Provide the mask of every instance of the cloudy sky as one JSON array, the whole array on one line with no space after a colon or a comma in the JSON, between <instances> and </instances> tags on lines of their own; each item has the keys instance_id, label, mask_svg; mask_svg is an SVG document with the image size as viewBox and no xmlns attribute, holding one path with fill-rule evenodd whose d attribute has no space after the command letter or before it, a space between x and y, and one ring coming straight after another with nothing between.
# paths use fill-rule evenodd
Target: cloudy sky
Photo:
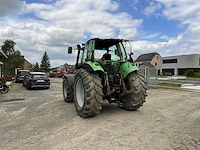
<instances>
[{"instance_id":1,"label":"cloudy sky","mask_svg":"<svg viewBox=\"0 0 200 150\"><path fill-rule=\"evenodd\" d=\"M0 0L0 46L7 38L17 43L15 49L20 51L28 61L34 64L40 62L45 50L49 56L52 68L65 63L74 64L76 56L67 54L67 46L74 46L86 42L88 39L96 37L103 38L121 38L131 40L133 40L132 45L134 53L133 59L135 59L141 54L145 53L156 52L163 56L167 56L187 54L200 54L200 4L198 0Z\"/></svg>"}]
</instances>

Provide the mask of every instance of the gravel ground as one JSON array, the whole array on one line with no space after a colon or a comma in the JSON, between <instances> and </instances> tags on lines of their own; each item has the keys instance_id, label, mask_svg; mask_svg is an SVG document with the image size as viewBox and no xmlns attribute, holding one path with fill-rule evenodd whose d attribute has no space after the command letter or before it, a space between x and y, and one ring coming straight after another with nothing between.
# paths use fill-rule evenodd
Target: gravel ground
<instances>
[{"instance_id":1,"label":"gravel ground","mask_svg":"<svg viewBox=\"0 0 200 150\"><path fill-rule=\"evenodd\" d=\"M200 93L194 92L176 90L156 89L149 89L148 92L147 102L137 111L125 111L121 109L115 104L110 104L105 101L103 105L103 109L100 115L90 118L82 118L77 115L75 111L74 103L65 103L62 97L61 78L51 78L51 86L49 90L27 90L20 84L12 83L10 91L6 94L0 94L0 149L3 150L47 150L74 150L72 149L81 150L85 149L96 150L112 150L116 149L123 150L194 150L200 150Z\"/></svg>"}]
</instances>

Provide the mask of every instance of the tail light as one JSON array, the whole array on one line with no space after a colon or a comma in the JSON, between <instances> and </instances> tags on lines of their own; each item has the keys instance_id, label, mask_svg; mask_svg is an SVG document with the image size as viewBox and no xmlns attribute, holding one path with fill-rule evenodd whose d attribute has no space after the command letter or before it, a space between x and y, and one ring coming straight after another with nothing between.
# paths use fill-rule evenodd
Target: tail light
<instances>
[{"instance_id":1,"label":"tail light","mask_svg":"<svg viewBox=\"0 0 200 150\"><path fill-rule=\"evenodd\" d=\"M34 78L29 78L29 81L34 81Z\"/></svg>"},{"instance_id":2,"label":"tail light","mask_svg":"<svg viewBox=\"0 0 200 150\"><path fill-rule=\"evenodd\" d=\"M47 81L50 81L50 79L48 78L44 79Z\"/></svg>"}]
</instances>

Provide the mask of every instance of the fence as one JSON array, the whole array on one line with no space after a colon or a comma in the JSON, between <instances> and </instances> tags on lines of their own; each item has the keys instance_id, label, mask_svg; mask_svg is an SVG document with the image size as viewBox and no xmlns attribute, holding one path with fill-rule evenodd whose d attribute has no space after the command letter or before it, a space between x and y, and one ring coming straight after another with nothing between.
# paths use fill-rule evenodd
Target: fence
<instances>
[{"instance_id":1,"label":"fence","mask_svg":"<svg viewBox=\"0 0 200 150\"><path fill-rule=\"evenodd\" d=\"M144 76L145 80L146 81L148 86L150 87L154 87L157 88L158 82L158 70L155 68L150 68L146 67L144 68L140 68L140 70L139 70L142 75Z\"/></svg>"}]
</instances>

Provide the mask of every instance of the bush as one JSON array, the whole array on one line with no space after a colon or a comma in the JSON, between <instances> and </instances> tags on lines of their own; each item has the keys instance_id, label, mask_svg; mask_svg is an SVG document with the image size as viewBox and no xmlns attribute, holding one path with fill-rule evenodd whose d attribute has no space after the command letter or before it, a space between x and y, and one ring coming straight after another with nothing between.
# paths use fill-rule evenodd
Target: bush
<instances>
[{"instance_id":1,"label":"bush","mask_svg":"<svg viewBox=\"0 0 200 150\"><path fill-rule=\"evenodd\" d=\"M184 75L191 78L200 78L200 72L195 72L195 71L191 69L186 71L185 71Z\"/></svg>"},{"instance_id":2,"label":"bush","mask_svg":"<svg viewBox=\"0 0 200 150\"><path fill-rule=\"evenodd\" d=\"M195 73L195 71L191 69L186 71L185 71L184 75L188 77L194 77Z\"/></svg>"},{"instance_id":3,"label":"bush","mask_svg":"<svg viewBox=\"0 0 200 150\"><path fill-rule=\"evenodd\" d=\"M195 72L194 77L196 78L200 78L200 72Z\"/></svg>"}]
</instances>

